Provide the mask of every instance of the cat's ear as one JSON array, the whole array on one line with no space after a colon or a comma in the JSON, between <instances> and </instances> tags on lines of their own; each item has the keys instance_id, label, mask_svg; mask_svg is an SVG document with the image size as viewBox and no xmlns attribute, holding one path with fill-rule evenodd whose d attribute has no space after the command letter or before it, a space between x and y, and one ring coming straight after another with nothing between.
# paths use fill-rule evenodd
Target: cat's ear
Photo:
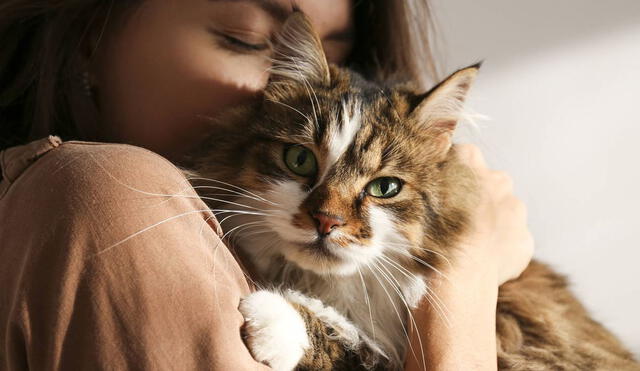
<instances>
[{"instance_id":1,"label":"cat's ear","mask_svg":"<svg viewBox=\"0 0 640 371\"><path fill-rule=\"evenodd\" d=\"M295 11L286 20L276 38L273 48L272 66L270 70L270 78L264 93L269 97L277 98L293 88L304 86L308 84L328 86L330 82L330 69L319 38L314 30L310 21L301 11Z\"/></svg>"},{"instance_id":2,"label":"cat's ear","mask_svg":"<svg viewBox=\"0 0 640 371\"><path fill-rule=\"evenodd\" d=\"M419 97L419 102L411 114L411 118L417 122L422 128L426 134L434 139L429 145L435 145L434 150L438 156L445 157L452 144L451 139L457 124L463 112L463 105L467 94L479 70L481 63L478 63L471 66L459 70L455 72L428 92Z\"/></svg>"}]
</instances>

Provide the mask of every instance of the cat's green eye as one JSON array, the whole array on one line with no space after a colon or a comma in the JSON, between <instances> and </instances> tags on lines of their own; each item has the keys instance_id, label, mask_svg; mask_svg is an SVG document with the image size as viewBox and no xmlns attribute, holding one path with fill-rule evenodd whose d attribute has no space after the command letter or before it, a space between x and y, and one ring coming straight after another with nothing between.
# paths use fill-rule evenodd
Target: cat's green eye
<instances>
[{"instance_id":1,"label":"cat's green eye","mask_svg":"<svg viewBox=\"0 0 640 371\"><path fill-rule=\"evenodd\" d=\"M390 177L382 177L374 180L369 183L366 187L366 193L374 197L381 198L390 198L396 196L400 191L402 186L401 182L398 178Z\"/></svg>"},{"instance_id":2,"label":"cat's green eye","mask_svg":"<svg viewBox=\"0 0 640 371\"><path fill-rule=\"evenodd\" d=\"M316 159L312 151L305 147L298 145L293 145L285 148L284 159L285 163L290 170L295 174L304 177L309 177L315 175L317 171L317 164Z\"/></svg>"}]
</instances>

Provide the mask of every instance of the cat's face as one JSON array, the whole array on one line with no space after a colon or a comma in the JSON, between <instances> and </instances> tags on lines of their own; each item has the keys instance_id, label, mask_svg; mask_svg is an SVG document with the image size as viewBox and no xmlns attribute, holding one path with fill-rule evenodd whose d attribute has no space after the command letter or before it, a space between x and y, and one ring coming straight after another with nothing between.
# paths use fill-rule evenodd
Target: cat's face
<instances>
[{"instance_id":1,"label":"cat's face","mask_svg":"<svg viewBox=\"0 0 640 371\"><path fill-rule=\"evenodd\" d=\"M327 66L317 42L303 17L285 25L297 38L308 34L307 48L283 50L283 55L290 56L275 64L274 77L261 104L230 119L230 133L219 149L228 159L212 158L215 166L227 169L214 174L251 192L255 197L234 197L235 202L250 207L242 210L255 210L255 215L247 213L226 218L219 217L225 230L245 228L246 233L238 233L238 242L246 249L265 256L279 255L302 268L321 274L352 274L390 256L425 256L421 247L440 242L447 230L456 228L454 201L442 190L451 183L445 171L451 145L450 138L463 97L477 68L461 70L430 93L420 95L401 88L389 89L367 82L347 70ZM246 227L251 225L258 226L259 231Z\"/></svg>"}]
</instances>

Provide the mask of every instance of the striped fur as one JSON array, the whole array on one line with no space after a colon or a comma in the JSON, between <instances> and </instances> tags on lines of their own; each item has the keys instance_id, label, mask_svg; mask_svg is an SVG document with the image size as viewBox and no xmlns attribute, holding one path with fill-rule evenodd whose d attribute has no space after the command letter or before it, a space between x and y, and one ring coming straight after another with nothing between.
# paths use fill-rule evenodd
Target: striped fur
<instances>
[{"instance_id":1,"label":"striped fur","mask_svg":"<svg viewBox=\"0 0 640 371\"><path fill-rule=\"evenodd\" d=\"M261 100L229 112L217 122L216 129L193 156L192 168L208 181L193 181L217 215L230 241L257 282L267 289L294 289L282 296L303 317L310 345L297 366L301 369L401 369L407 352L408 311L428 292L429 279L453 254L452 247L467 228L469 211L474 202L474 180L470 171L456 160L456 148L450 141L465 97L479 66L474 66L458 71L429 92L421 95L406 86L385 86L366 81L356 73L327 64L311 27L304 17L296 13L284 26L285 46L276 56L273 78ZM597 369L638 370L631 356L613 336L593 320L569 292L563 279L539 263L533 263L521 278L501 287L498 311L498 354L500 369ZM294 174L284 162L284 153L290 145L301 145L311 150L317 160L317 172L305 178ZM402 179L402 187L397 196L388 199L372 197L365 192L368 183L381 176ZM317 212L343 222L323 238L318 231ZM278 349L253 349L254 354L271 354Z\"/></svg>"}]
</instances>

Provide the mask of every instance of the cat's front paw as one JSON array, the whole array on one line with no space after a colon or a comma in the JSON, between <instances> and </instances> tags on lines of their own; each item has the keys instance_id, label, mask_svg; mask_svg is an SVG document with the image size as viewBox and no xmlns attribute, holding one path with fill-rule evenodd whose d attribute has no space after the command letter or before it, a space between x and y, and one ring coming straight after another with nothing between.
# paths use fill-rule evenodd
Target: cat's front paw
<instances>
[{"instance_id":1,"label":"cat's front paw","mask_svg":"<svg viewBox=\"0 0 640 371\"><path fill-rule=\"evenodd\" d=\"M306 330L305 322L296 309L284 298L279 294L264 290L253 293L241 300L239 308L244 317L245 321L243 328L243 334L248 347L255 359L268 365L276 371L285 371L293 370L303 357L306 349L311 345Z\"/></svg>"}]
</instances>

